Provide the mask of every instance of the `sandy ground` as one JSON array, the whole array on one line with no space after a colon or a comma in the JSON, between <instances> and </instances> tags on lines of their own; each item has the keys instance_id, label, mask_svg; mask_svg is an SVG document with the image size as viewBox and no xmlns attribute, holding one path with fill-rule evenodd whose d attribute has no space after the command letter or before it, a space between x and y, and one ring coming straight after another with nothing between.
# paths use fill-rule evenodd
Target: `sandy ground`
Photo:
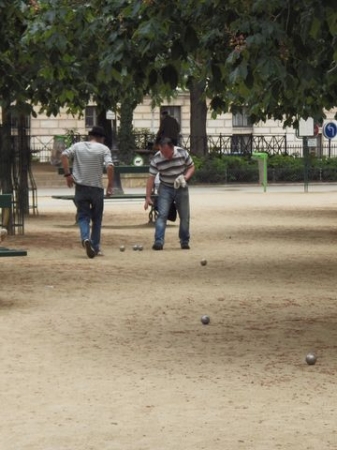
<instances>
[{"instance_id":1,"label":"sandy ground","mask_svg":"<svg viewBox=\"0 0 337 450\"><path fill-rule=\"evenodd\" d=\"M0 450L274 450L318 450L337 449L336 411L337 333L336 252L337 230L337 186L311 188L307 194L300 188L274 188L263 194L261 188L218 187L209 188L191 187L191 251L181 251L177 239L178 225L170 223L163 252L151 251L154 227L149 224L141 202L107 203L104 217L103 238L104 257L89 260L80 245L72 204L49 199L49 194L39 197L39 215L28 219L24 236L8 237L6 246L28 249L28 256L23 258L0 258L0 340L1 346L0 401L1 407ZM315 366L307 366L304 358L310 350L319 356ZM210 325L203 325L199 319L204 314L210 315ZM136 242L145 246L142 252L131 249ZM127 246L124 254L118 250L121 244ZM208 259L206 267L199 264L202 258Z\"/></svg>"}]
</instances>

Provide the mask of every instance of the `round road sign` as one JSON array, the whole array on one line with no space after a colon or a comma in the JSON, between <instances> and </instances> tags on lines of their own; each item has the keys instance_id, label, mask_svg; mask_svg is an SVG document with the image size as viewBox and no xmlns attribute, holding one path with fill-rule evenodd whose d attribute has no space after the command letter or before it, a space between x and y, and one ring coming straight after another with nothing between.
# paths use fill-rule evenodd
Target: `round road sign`
<instances>
[{"instance_id":1,"label":"round road sign","mask_svg":"<svg viewBox=\"0 0 337 450\"><path fill-rule=\"evenodd\" d=\"M336 137L337 135L337 121L329 121L331 122L326 122L323 126L322 131L323 135L328 139L332 139Z\"/></svg>"}]
</instances>

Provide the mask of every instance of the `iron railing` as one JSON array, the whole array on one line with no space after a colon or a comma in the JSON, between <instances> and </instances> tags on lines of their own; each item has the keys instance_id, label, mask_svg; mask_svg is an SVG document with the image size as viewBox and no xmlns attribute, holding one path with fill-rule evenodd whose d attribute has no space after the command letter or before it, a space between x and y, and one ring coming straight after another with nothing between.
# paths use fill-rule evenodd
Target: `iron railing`
<instances>
[{"instance_id":1,"label":"iron railing","mask_svg":"<svg viewBox=\"0 0 337 450\"><path fill-rule=\"evenodd\" d=\"M193 142L197 143L199 138L202 142L202 147L205 155L211 153L217 153L220 155L251 155L253 151L262 151L266 152L270 155L287 155L303 157L303 144L301 141L288 143L286 135L228 135L217 134L219 135L208 135L206 138L202 137L193 137ZM84 140L88 137L86 136L75 135L71 137L65 136L62 144L62 136L38 135L32 135L30 138L30 149L33 159L42 162L51 162L53 152L56 146L63 145L65 149L68 143ZM337 142L331 141L323 145L317 140L316 146L309 146L309 152L318 157L337 157ZM135 153L139 150L152 150L154 145L155 138L155 134L147 133L135 134L135 140L136 144ZM193 148L191 148L191 136L186 136L182 135L180 138L180 145L188 150L193 154Z\"/></svg>"}]
</instances>

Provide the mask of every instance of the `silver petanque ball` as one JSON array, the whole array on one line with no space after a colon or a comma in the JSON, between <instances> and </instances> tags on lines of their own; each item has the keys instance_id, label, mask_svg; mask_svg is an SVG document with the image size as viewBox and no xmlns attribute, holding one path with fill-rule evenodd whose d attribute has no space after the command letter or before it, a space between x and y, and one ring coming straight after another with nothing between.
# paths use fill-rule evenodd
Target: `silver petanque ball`
<instances>
[{"instance_id":1,"label":"silver petanque ball","mask_svg":"<svg viewBox=\"0 0 337 450\"><path fill-rule=\"evenodd\" d=\"M120 246L120 251L123 252L125 251L125 246L123 245Z\"/></svg>"},{"instance_id":2,"label":"silver petanque ball","mask_svg":"<svg viewBox=\"0 0 337 450\"><path fill-rule=\"evenodd\" d=\"M143 250L143 245L139 244L138 246L138 250L141 251Z\"/></svg>"},{"instance_id":3,"label":"silver petanque ball","mask_svg":"<svg viewBox=\"0 0 337 450\"><path fill-rule=\"evenodd\" d=\"M139 247L138 244L134 244L133 246L133 250L136 251L140 248Z\"/></svg>"},{"instance_id":4,"label":"silver petanque ball","mask_svg":"<svg viewBox=\"0 0 337 450\"><path fill-rule=\"evenodd\" d=\"M311 352L307 354L305 360L308 365L314 365L316 363L317 359L316 355L313 353Z\"/></svg>"},{"instance_id":5,"label":"silver petanque ball","mask_svg":"<svg viewBox=\"0 0 337 450\"><path fill-rule=\"evenodd\" d=\"M200 262L200 263L202 266L206 266L207 265L207 261L204 257Z\"/></svg>"},{"instance_id":6,"label":"silver petanque ball","mask_svg":"<svg viewBox=\"0 0 337 450\"><path fill-rule=\"evenodd\" d=\"M210 317L207 315L203 315L201 318L201 320L202 324L206 325L210 323Z\"/></svg>"}]
</instances>

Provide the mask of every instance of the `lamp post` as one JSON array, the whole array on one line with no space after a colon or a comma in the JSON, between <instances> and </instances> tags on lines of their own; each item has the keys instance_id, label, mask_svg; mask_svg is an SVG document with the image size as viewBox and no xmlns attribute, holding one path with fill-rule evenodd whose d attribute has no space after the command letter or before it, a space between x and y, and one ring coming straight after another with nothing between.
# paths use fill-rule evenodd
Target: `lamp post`
<instances>
[{"instance_id":1,"label":"lamp post","mask_svg":"<svg viewBox=\"0 0 337 450\"><path fill-rule=\"evenodd\" d=\"M113 162L115 166L119 165L119 160L118 155L119 151L118 146L118 142L116 128L117 128L116 123L116 115L114 111L110 110L106 112L106 119L111 121L111 153ZM121 183L120 174L115 171L114 176L114 194L124 194L124 192Z\"/></svg>"}]
</instances>

